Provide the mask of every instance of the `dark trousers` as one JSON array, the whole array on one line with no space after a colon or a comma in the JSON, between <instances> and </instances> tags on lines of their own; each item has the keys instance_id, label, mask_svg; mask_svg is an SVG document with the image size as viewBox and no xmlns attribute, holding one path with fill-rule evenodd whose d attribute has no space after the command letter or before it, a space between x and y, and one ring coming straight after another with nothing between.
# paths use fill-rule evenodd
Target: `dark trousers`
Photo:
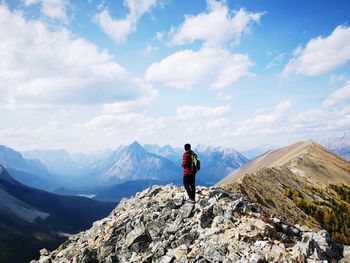
<instances>
[{"instance_id":1,"label":"dark trousers","mask_svg":"<svg viewBox=\"0 0 350 263\"><path fill-rule=\"evenodd\" d=\"M196 191L195 186L195 174L190 174L188 175L184 175L183 178L183 183L188 195L190 199L195 200L195 195Z\"/></svg>"}]
</instances>

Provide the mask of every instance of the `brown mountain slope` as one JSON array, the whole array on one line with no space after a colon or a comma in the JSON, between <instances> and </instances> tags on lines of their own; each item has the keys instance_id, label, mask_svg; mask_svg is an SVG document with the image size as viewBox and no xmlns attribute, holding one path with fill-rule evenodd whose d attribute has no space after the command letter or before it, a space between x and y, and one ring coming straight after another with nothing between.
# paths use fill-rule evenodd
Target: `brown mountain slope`
<instances>
[{"instance_id":1,"label":"brown mountain slope","mask_svg":"<svg viewBox=\"0 0 350 263\"><path fill-rule=\"evenodd\" d=\"M323 228L329 231L337 241L346 244L350 244L350 163L341 158L314 142L300 142L290 146L266 153L237 170L217 184L229 190L240 191L248 195L250 200L261 205L262 210L269 215L276 215L291 224L306 224L314 228Z\"/></svg>"},{"instance_id":2,"label":"brown mountain slope","mask_svg":"<svg viewBox=\"0 0 350 263\"><path fill-rule=\"evenodd\" d=\"M299 142L283 148L271 151L263 155L258 157L235 171L218 183L218 185L225 185L231 183L240 181L246 174L254 173L263 168L267 168L283 166L288 168L296 174L306 178L312 182L324 187L331 183L338 184L344 183L345 184L350 185L350 163L338 156L334 154L322 146L312 141L306 142Z\"/></svg>"},{"instance_id":3,"label":"brown mountain slope","mask_svg":"<svg viewBox=\"0 0 350 263\"><path fill-rule=\"evenodd\" d=\"M295 224L301 221L306 222L310 225L318 228L320 224L311 220L309 223L309 217L303 211L299 209L295 203L284 194L285 189L289 188L294 189L307 189L308 183L303 180L301 180L292 173L288 168L282 167L278 167L276 168L263 168L256 173L252 174L248 174L238 183L227 185L224 187L228 190L241 192L247 195L252 202L259 203L267 214L275 215L290 224Z\"/></svg>"}]
</instances>

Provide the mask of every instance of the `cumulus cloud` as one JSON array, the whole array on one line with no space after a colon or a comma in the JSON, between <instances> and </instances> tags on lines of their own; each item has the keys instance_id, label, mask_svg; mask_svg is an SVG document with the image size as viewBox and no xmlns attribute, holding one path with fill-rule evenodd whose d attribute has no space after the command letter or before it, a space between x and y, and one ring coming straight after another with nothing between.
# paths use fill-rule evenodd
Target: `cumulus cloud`
<instances>
[{"instance_id":1,"label":"cumulus cloud","mask_svg":"<svg viewBox=\"0 0 350 263\"><path fill-rule=\"evenodd\" d=\"M294 58L291 59L285 67L282 74L285 77L293 73L308 76L317 76L331 71L347 63L350 59L350 27L342 26L337 26L334 30L328 37L324 37L320 36L311 40L307 43L305 48L300 47L295 51Z\"/></svg>"},{"instance_id":2,"label":"cumulus cloud","mask_svg":"<svg viewBox=\"0 0 350 263\"><path fill-rule=\"evenodd\" d=\"M137 137L143 137L147 135L152 135L156 133L156 132L160 133L160 130L164 128L169 122L168 118L163 117L155 118L147 116L141 113L126 113L122 114L103 114L96 117L81 125L81 128L88 130L96 135L107 136L112 138L115 137L119 137L131 140L135 139Z\"/></svg>"},{"instance_id":3,"label":"cumulus cloud","mask_svg":"<svg viewBox=\"0 0 350 263\"><path fill-rule=\"evenodd\" d=\"M274 111L272 113L268 114L259 114L251 120L249 120L245 121L245 124L249 124L250 123L254 125L259 125L270 124L274 123L280 119L283 115L286 112L290 109L292 105L291 101L286 100L288 101L283 101L278 103L275 107Z\"/></svg>"},{"instance_id":4,"label":"cumulus cloud","mask_svg":"<svg viewBox=\"0 0 350 263\"><path fill-rule=\"evenodd\" d=\"M316 136L316 133L325 132L330 132L346 130L350 129L350 107L349 106L345 107L336 108L331 110L317 109L310 109L300 113L296 114L290 118L289 122L286 126L290 132L297 133L309 133Z\"/></svg>"},{"instance_id":5,"label":"cumulus cloud","mask_svg":"<svg viewBox=\"0 0 350 263\"><path fill-rule=\"evenodd\" d=\"M152 90L152 92L150 92L149 96L142 97L138 99L130 101L125 101L106 104L103 107L102 113L106 114L117 114L130 112L141 111L143 110L149 105L157 98L158 94L157 90Z\"/></svg>"},{"instance_id":6,"label":"cumulus cloud","mask_svg":"<svg viewBox=\"0 0 350 263\"><path fill-rule=\"evenodd\" d=\"M249 69L253 64L248 55L242 54L233 54L226 50L213 48L202 48L200 51L186 50L179 51L165 58L159 62L153 63L146 71L145 76L146 80L160 82L168 86L180 89L191 89L194 85L205 82L210 82L209 87L213 89L221 89L226 87L244 77L251 76Z\"/></svg>"},{"instance_id":7,"label":"cumulus cloud","mask_svg":"<svg viewBox=\"0 0 350 263\"><path fill-rule=\"evenodd\" d=\"M206 126L209 129L216 128L220 128L229 126L230 122L228 119L224 118L218 118L220 119L213 120L208 122Z\"/></svg>"},{"instance_id":8,"label":"cumulus cloud","mask_svg":"<svg viewBox=\"0 0 350 263\"><path fill-rule=\"evenodd\" d=\"M105 8L103 11L95 15L95 20L101 27L104 32L116 42L119 43L125 42L129 34L135 31L138 22L142 15L146 13L153 7L156 5L156 0L124 0L124 5L129 8L129 12L125 19L114 19L110 14L109 10Z\"/></svg>"},{"instance_id":9,"label":"cumulus cloud","mask_svg":"<svg viewBox=\"0 0 350 263\"><path fill-rule=\"evenodd\" d=\"M236 129L233 135L242 135L250 133L269 133L282 128L276 126L279 122L284 120L283 116L284 117L286 113L292 106L292 102L288 100L279 102L275 107L273 111L269 113L257 113L260 111L256 111L256 116L248 119L240 123Z\"/></svg>"},{"instance_id":10,"label":"cumulus cloud","mask_svg":"<svg viewBox=\"0 0 350 263\"><path fill-rule=\"evenodd\" d=\"M324 105L328 107L345 100L350 99L350 81L347 81L345 85L341 88L331 93L329 97L324 101Z\"/></svg>"},{"instance_id":11,"label":"cumulus cloud","mask_svg":"<svg viewBox=\"0 0 350 263\"><path fill-rule=\"evenodd\" d=\"M230 100L234 97L231 95L227 94L224 92L222 91L224 90L221 90L217 93L216 98L217 100L226 101Z\"/></svg>"},{"instance_id":12,"label":"cumulus cloud","mask_svg":"<svg viewBox=\"0 0 350 263\"><path fill-rule=\"evenodd\" d=\"M156 46L155 46L148 44L144 49L142 53L142 55L146 57L150 57L153 53L159 50L160 49Z\"/></svg>"},{"instance_id":13,"label":"cumulus cloud","mask_svg":"<svg viewBox=\"0 0 350 263\"><path fill-rule=\"evenodd\" d=\"M345 83L349 78L346 73L341 73L343 74L332 74L330 78L329 83L332 85L337 85Z\"/></svg>"},{"instance_id":14,"label":"cumulus cloud","mask_svg":"<svg viewBox=\"0 0 350 263\"><path fill-rule=\"evenodd\" d=\"M329 132L344 131L349 130L350 126L350 106L346 106L329 109L312 108L294 114L289 111L292 106L291 101L284 101L277 104L272 112L268 113L267 110L262 114L258 114L255 116L238 123L232 134L234 136L261 136L266 139L269 138L272 142L285 136L287 138L294 137L299 139L303 138L307 139L314 138L318 138L322 134Z\"/></svg>"},{"instance_id":15,"label":"cumulus cloud","mask_svg":"<svg viewBox=\"0 0 350 263\"><path fill-rule=\"evenodd\" d=\"M213 107L202 106L196 105L198 106L182 106L177 108L176 111L176 115L177 119L190 119L202 117L206 117L221 116L226 114L230 112L231 110L231 106L227 105L223 106Z\"/></svg>"},{"instance_id":16,"label":"cumulus cloud","mask_svg":"<svg viewBox=\"0 0 350 263\"><path fill-rule=\"evenodd\" d=\"M202 41L201 48L197 51L190 49L180 50L149 66L145 73L145 79L162 83L167 86L179 89L191 89L194 85L204 84L208 86L212 89L222 89L227 87L244 77L251 76L250 68L253 64L249 56L245 54L233 53L226 49L227 44L239 44L242 35L250 30L252 23L258 23L264 13L251 13L242 8L238 11L232 12L224 1L208 0L208 11L195 15L191 15L185 16L184 22L177 28L173 27L170 31L170 44L175 45L181 45L199 40ZM227 96L221 96L222 94L218 94L218 99L231 99Z\"/></svg>"},{"instance_id":17,"label":"cumulus cloud","mask_svg":"<svg viewBox=\"0 0 350 263\"><path fill-rule=\"evenodd\" d=\"M5 5L0 5L0 23L7 26L0 30L0 82L1 102L7 104L64 105L84 105L99 104L138 99L143 96L148 96L154 92L151 86L141 79L134 77L115 61L113 57L106 51L101 51L93 44L83 39L72 35L68 30L50 31L45 24L39 21L27 21L20 12L11 12Z\"/></svg>"},{"instance_id":18,"label":"cumulus cloud","mask_svg":"<svg viewBox=\"0 0 350 263\"><path fill-rule=\"evenodd\" d=\"M197 40L203 41L205 46L212 47L220 47L230 43L239 44L241 36L249 31L253 23L259 23L260 20L264 13L265 12L252 13L247 11L243 8L232 13L224 1L208 0L208 11L194 16L190 15L185 16L185 21L177 28L173 28L171 31L171 39L170 44L177 45L182 45L188 43L192 43Z\"/></svg>"},{"instance_id":19,"label":"cumulus cloud","mask_svg":"<svg viewBox=\"0 0 350 263\"><path fill-rule=\"evenodd\" d=\"M41 4L41 13L42 13L48 17L65 21L67 21L68 18L67 13L67 8L69 4L69 0L23 0L23 1L26 6L30 6L36 4Z\"/></svg>"}]
</instances>

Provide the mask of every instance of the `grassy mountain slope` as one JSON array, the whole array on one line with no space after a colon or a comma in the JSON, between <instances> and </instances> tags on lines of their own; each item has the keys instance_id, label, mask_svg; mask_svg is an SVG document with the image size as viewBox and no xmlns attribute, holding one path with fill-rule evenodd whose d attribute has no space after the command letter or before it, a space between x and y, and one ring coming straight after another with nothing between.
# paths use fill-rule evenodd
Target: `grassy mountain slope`
<instances>
[{"instance_id":1,"label":"grassy mountain slope","mask_svg":"<svg viewBox=\"0 0 350 263\"><path fill-rule=\"evenodd\" d=\"M270 152L257 158L233 173L220 182L220 185L232 190L238 190L247 194L252 201L259 203L264 211L270 214L275 214L292 224L307 224L311 227L316 228L322 227L330 232L336 241L346 244L350 244L350 163L334 154L325 148L313 142L297 143L287 147Z\"/></svg>"}]
</instances>

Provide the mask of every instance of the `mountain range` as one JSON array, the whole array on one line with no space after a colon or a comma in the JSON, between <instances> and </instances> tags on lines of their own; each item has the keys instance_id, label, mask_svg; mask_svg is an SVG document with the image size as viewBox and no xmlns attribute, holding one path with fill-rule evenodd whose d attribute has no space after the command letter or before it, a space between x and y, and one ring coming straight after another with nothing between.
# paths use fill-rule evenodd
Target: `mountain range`
<instances>
[{"instance_id":1,"label":"mountain range","mask_svg":"<svg viewBox=\"0 0 350 263\"><path fill-rule=\"evenodd\" d=\"M22 152L23 157L30 160L39 160L47 169L51 174L54 174L66 176L70 176L76 173L80 170L79 164L75 162L67 151L62 149L60 150L34 150L26 151Z\"/></svg>"},{"instance_id":2,"label":"mountain range","mask_svg":"<svg viewBox=\"0 0 350 263\"><path fill-rule=\"evenodd\" d=\"M101 202L82 197L70 196L61 196L26 186L13 179L4 167L0 165L0 262L27 262L34 257L39 256L38 249L43 246L52 248L63 242L67 237L66 233L75 233L88 227L95 221L107 215L114 207L116 203L111 203Z\"/></svg>"},{"instance_id":3,"label":"mountain range","mask_svg":"<svg viewBox=\"0 0 350 263\"><path fill-rule=\"evenodd\" d=\"M161 146L159 146L155 144L146 144L142 146L144 147L144 149L150 152L164 157L170 160L176 164L178 164L182 161L182 157L183 151L181 148L173 147L169 145Z\"/></svg>"},{"instance_id":4,"label":"mountain range","mask_svg":"<svg viewBox=\"0 0 350 263\"><path fill-rule=\"evenodd\" d=\"M323 146L327 148L333 152L344 158L345 160L350 161L350 132L345 132L347 133L344 133L340 136L336 136L323 140L320 142Z\"/></svg>"},{"instance_id":5,"label":"mountain range","mask_svg":"<svg viewBox=\"0 0 350 263\"><path fill-rule=\"evenodd\" d=\"M56 185L53 191L59 193L74 193L73 189L79 194L88 192L93 195L92 187L104 187L124 183L129 181L134 182L140 180L151 180L168 182L181 180L181 176L182 170L181 166L183 150L179 148L174 148L169 145L164 146L152 145L147 144L143 146L136 141L128 146L120 146L114 150L108 150L90 155L82 154L72 156L64 150L34 150L17 153L24 160L41 164L51 176L45 176L55 181ZM194 149L202 160L202 169L198 174L198 180L204 185L214 184L238 167L249 160L232 148L212 147L200 145ZM40 183L32 186L41 187Z\"/></svg>"},{"instance_id":6,"label":"mountain range","mask_svg":"<svg viewBox=\"0 0 350 263\"><path fill-rule=\"evenodd\" d=\"M200 145L195 148L195 151L198 155L201 160L201 170L198 174L198 178L200 178L211 185L216 183L229 174L234 170L238 168L249 161L247 158L233 148L215 147Z\"/></svg>"},{"instance_id":7,"label":"mountain range","mask_svg":"<svg viewBox=\"0 0 350 263\"><path fill-rule=\"evenodd\" d=\"M216 181L217 185L213 188L199 187L198 204L192 205L192 212L201 223L195 235L208 232L220 239L226 237L219 234L238 230L235 241L250 246L247 240L252 237L250 233L245 237L240 235L243 228L254 229L247 222L255 222L259 217L259 224L270 224L271 233L263 232L255 237L252 242L268 242L264 246L278 242L296 249L307 241L313 246L327 235L328 249L319 248L319 253L308 245L310 251L302 255L287 249L283 251L285 260L296 253L301 257L302 261L340 259L342 251L347 251L345 247L336 245L332 240L350 246L350 163L313 141L308 141L269 151L250 161L234 149L198 145L195 149L202 161L202 169L198 175L198 181L203 180L203 184ZM180 166L182 150L168 146L142 145L135 141L130 145L120 147L108 154L108 158L103 158L89 163L88 174L76 175L81 181L81 187L71 189L59 186L63 196L28 187L17 181L5 167L0 166L0 229L3 234L0 238L0 245L7 253L0 254L0 262L14 262L9 260L20 256L15 253L20 248L26 254L37 258L39 247L54 248L66 238L56 233L72 233L88 227L93 221L106 215L115 205L111 203L98 202L87 198L67 195L82 195L105 201L120 201L122 197L127 197L154 185L181 184L181 170ZM114 229L108 239L113 248L120 247L124 252L115 255L129 255L129 245L124 246L125 239L133 239L128 235L135 234L135 242L142 247L147 244L141 242L143 235L137 236L140 230L134 223L127 223L141 218L143 226L150 232L153 228L147 224L159 217L163 225L169 224L169 229L177 229L183 225L172 226L183 212L187 214L186 195L182 188L173 186L151 188L135 195L135 201L145 197L145 206L157 208L158 202L148 204L148 200L164 189L177 189L171 194L175 199L159 199L160 214L154 213L150 216L145 212L137 212L134 205L126 210L130 218L126 222L127 232L117 232L123 228L122 218L127 218L114 212L106 219L96 222L93 228L84 234L83 244L93 244L102 237L90 236L98 228ZM21 164L24 173L27 164L33 173L42 166L38 160L27 161L23 156L7 148L0 160L13 169L12 159ZM80 251L81 246L70 240L70 251L75 251L77 258L90 258L94 262L101 262L102 248L109 247L108 243L95 243L102 247L96 251L91 246L88 250ZM162 256L171 260L178 259L175 249L184 244L176 243L163 247ZM188 245L197 238L188 238L193 234L184 232L185 237L180 239ZM242 214L232 211L232 215L226 217L225 211L231 211L231 200ZM46 257L55 262L51 254L45 250L41 250L42 260ZM277 250L269 246L270 252L260 252L266 258ZM197 251L203 258L212 257L212 253ZM183 252L186 258L195 245ZM211 242L201 244L201 248L210 247ZM53 176L47 168L46 176L55 178L57 174ZM115 227L108 228L109 222L115 222ZM167 230L164 230L164 240L168 240ZM245 256L253 259L252 250ZM217 206L220 198L223 211ZM249 200L243 206L239 200ZM229 255L226 250L218 253L224 255ZM80 240L81 234L71 239ZM14 245L15 240L24 240L23 245L20 241ZM322 231L314 235L309 231ZM155 252L145 249L153 256ZM142 255L136 251L135 258ZM206 218L211 218L208 226ZM256 250L258 244L252 243ZM73 254L64 254L67 258ZM127 202L123 199L121 206ZM232 218L226 222L224 218ZM297 230L299 234L291 233ZM232 224L238 228L232 228Z\"/></svg>"},{"instance_id":8,"label":"mountain range","mask_svg":"<svg viewBox=\"0 0 350 263\"><path fill-rule=\"evenodd\" d=\"M248 162L223 179L214 188L197 187L197 204L186 202L187 196L183 189L175 186L155 186L137 194L133 197L122 201L108 217L95 223L92 228L73 237L71 242L52 251L42 250L40 260L53 262L68 261L75 257L79 262L88 259L95 262L239 262L350 262L350 210L350 163L313 141L295 143L286 147L269 151ZM224 151L223 155L236 153ZM207 151L202 149L197 149L198 153Z\"/></svg>"},{"instance_id":9,"label":"mountain range","mask_svg":"<svg viewBox=\"0 0 350 263\"><path fill-rule=\"evenodd\" d=\"M18 181L27 185L59 194L72 195L81 195L101 200L110 200L117 201L125 196L129 196L137 191L141 191L151 184L173 183L181 184L181 166L183 150L169 145L162 146L146 144L142 145L136 141L128 146L120 146L114 150L109 149L91 154L79 154L71 155L64 150L33 150L20 153L3 146L0 150L0 164L4 165L11 175ZM233 171L249 161L246 157L233 148L217 147L199 145L193 148L201 160L202 168L197 175L197 181L202 185L212 185L218 182ZM272 145L264 145L250 151L250 156L260 155L263 150L271 151ZM338 149L346 149L346 135L336 144Z\"/></svg>"},{"instance_id":10,"label":"mountain range","mask_svg":"<svg viewBox=\"0 0 350 263\"><path fill-rule=\"evenodd\" d=\"M50 190L54 189L57 185L55 182L55 178L51 175L46 167L42 164L40 160L25 159L21 153L14 150L5 146L0 146L0 164L10 173L13 178L22 183L26 185L42 189L46 189Z\"/></svg>"}]
</instances>

